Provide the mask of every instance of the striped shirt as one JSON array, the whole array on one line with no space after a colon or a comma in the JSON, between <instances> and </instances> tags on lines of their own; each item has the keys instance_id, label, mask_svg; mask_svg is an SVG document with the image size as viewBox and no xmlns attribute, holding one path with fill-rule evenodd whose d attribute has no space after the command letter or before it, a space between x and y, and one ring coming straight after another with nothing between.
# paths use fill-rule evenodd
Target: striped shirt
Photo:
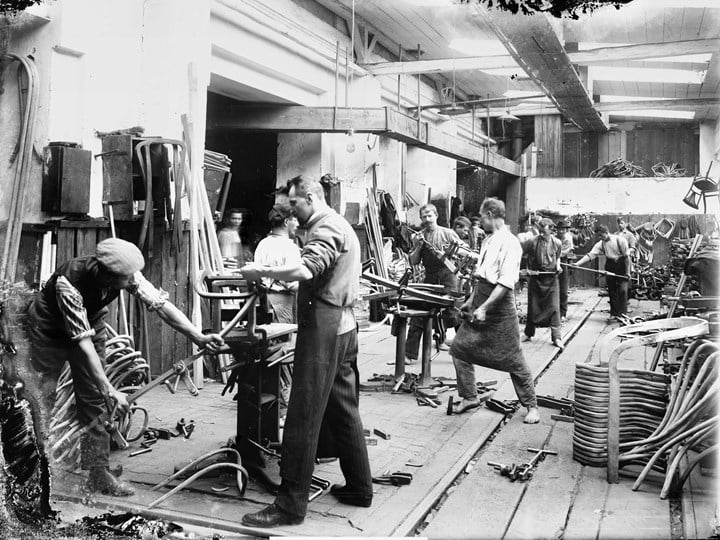
<instances>
[{"instance_id":1,"label":"striped shirt","mask_svg":"<svg viewBox=\"0 0 720 540\"><path fill-rule=\"evenodd\" d=\"M95 336L95 331L89 320L82 296L77 288L73 286L65 276L59 276L56 281L55 292L58 307L62 317L65 332L71 341L79 341L85 338ZM149 311L155 311L161 308L167 300L169 294L161 289L155 288L140 272L136 272L131 278L130 282L126 289L129 293L134 295L144 303Z\"/></svg>"}]
</instances>

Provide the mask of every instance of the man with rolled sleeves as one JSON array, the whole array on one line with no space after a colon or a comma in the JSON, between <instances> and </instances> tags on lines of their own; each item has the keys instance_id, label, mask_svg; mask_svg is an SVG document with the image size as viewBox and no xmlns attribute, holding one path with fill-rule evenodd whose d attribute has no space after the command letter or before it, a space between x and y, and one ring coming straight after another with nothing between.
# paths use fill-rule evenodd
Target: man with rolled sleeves
<instances>
[{"instance_id":1,"label":"man with rolled sleeves","mask_svg":"<svg viewBox=\"0 0 720 540\"><path fill-rule=\"evenodd\" d=\"M358 293L361 269L359 241L350 224L326 203L322 186L319 181L305 176L297 176L290 181L289 200L301 225L307 229L307 239L302 252L300 263L273 267L260 266L256 263L244 266L241 271L245 280L254 281L267 277L284 281L299 281L297 316L298 326L292 386L283 436L280 468L281 486L274 502L258 512L245 515L242 520L243 525L259 527L300 524L306 515L310 485L316 457L337 457L346 482L344 486L332 486L331 493L346 504L368 507L372 504L372 478L358 405L359 391L359 377L357 367L357 327L352 308Z\"/></svg>"},{"instance_id":2,"label":"man with rolled sleeves","mask_svg":"<svg viewBox=\"0 0 720 540\"><path fill-rule=\"evenodd\" d=\"M28 311L29 333L31 349L31 366L38 375L27 381L28 389L34 398L41 401L42 429L46 429L54 402L56 384L65 362L69 364L72 374L77 418L86 430L81 439L81 464L83 469L90 470L86 490L117 496L133 495L133 490L109 472L109 435L97 418L107 411L106 398L116 401L119 411L127 411L129 407L126 395L114 388L105 374L104 367L106 333L105 322L108 304L115 300L123 289L134 295L151 311L156 311L163 320L201 347L216 352L223 344L223 338L216 334L202 334L167 298L167 293L156 288L143 277L144 257L135 245L120 239L111 238L102 241L97 246L95 255L73 259L61 265L50 278L31 304Z\"/></svg>"},{"instance_id":3,"label":"man with rolled sleeves","mask_svg":"<svg viewBox=\"0 0 720 540\"><path fill-rule=\"evenodd\" d=\"M605 255L605 270L622 277L606 276L610 306L610 318L617 318L627 313L630 264L628 243L626 239L619 235L610 234L608 227L604 225L599 225L594 229L601 239L593 246L591 250L578 261L576 265L581 266L601 255Z\"/></svg>"},{"instance_id":4,"label":"man with rolled sleeves","mask_svg":"<svg viewBox=\"0 0 720 540\"><path fill-rule=\"evenodd\" d=\"M528 410L523 422L536 425L540 419L534 387L534 379L525 359L520 345L518 320L513 287L518 280L522 250L519 239L511 233L505 222L505 204L496 198L485 198L479 211L483 228L488 235L482 245L474 274L475 280L472 294L460 308L465 317L449 350L456 372L458 394L462 401L453 405L453 413L461 413L481 406L475 379L474 364L509 373L516 393L521 403Z\"/></svg>"}]
</instances>

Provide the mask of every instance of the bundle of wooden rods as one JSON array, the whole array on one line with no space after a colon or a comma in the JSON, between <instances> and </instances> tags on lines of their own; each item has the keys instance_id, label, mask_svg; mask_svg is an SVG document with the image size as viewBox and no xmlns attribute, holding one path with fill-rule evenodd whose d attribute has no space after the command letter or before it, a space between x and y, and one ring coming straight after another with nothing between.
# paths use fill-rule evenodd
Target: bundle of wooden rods
<instances>
[{"instance_id":1,"label":"bundle of wooden rods","mask_svg":"<svg viewBox=\"0 0 720 540\"><path fill-rule=\"evenodd\" d=\"M575 417L573 439L573 457L581 463L591 466L606 466L608 457L607 452L608 428L609 390L608 367L585 364L576 364L575 381ZM620 381L620 441L625 443L650 435L661 422L665 409L669 377L663 374L639 370L621 369L619 373Z\"/></svg>"},{"instance_id":2,"label":"bundle of wooden rods","mask_svg":"<svg viewBox=\"0 0 720 540\"><path fill-rule=\"evenodd\" d=\"M718 344L706 339L696 339L686 350L677 374L674 378L669 402L664 417L651 434L640 440L620 443L621 452L619 459L621 464L642 461L645 465L633 486L633 490L638 490L658 461L666 460L667 465L660 497L664 499L672 492L680 489L693 468L707 455L718 450L717 436L720 419L718 412L718 399L720 395L720 381L718 370L718 358L720 354ZM707 443L711 443L690 461L684 473L677 480L675 476L687 452Z\"/></svg>"},{"instance_id":3,"label":"bundle of wooden rods","mask_svg":"<svg viewBox=\"0 0 720 540\"><path fill-rule=\"evenodd\" d=\"M80 457L80 440L85 430L77 418L75 412L75 397L70 366L66 362L57 383L56 398L52 413L49 432L51 441L49 456L55 462L78 464ZM135 350L132 337L125 334L118 334L111 326L105 325L110 337L106 342L106 360L105 373L112 385L120 391L130 393L136 390L149 378L149 366L140 352ZM148 423L148 415L145 409L134 404L132 411L122 417L118 423L118 429L125 439L129 441L137 440L143 435ZM144 416L143 425L134 436L130 437L133 414L139 410Z\"/></svg>"}]
</instances>

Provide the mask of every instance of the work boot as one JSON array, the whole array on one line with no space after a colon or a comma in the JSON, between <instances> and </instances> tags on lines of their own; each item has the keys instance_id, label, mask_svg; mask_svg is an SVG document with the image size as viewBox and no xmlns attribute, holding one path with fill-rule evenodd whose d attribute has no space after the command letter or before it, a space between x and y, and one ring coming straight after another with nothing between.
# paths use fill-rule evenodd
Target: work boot
<instances>
[{"instance_id":1,"label":"work boot","mask_svg":"<svg viewBox=\"0 0 720 540\"><path fill-rule=\"evenodd\" d=\"M373 497L372 494L368 495L364 494L362 490L356 489L343 485L334 484L330 489L330 493L340 501L346 504L355 506L364 507L366 508L371 506Z\"/></svg>"},{"instance_id":2,"label":"work boot","mask_svg":"<svg viewBox=\"0 0 720 540\"><path fill-rule=\"evenodd\" d=\"M134 495L135 491L131 487L112 475L106 467L98 467L90 469L89 477L86 483L86 488L91 492L98 492L107 495L122 497Z\"/></svg>"}]
</instances>

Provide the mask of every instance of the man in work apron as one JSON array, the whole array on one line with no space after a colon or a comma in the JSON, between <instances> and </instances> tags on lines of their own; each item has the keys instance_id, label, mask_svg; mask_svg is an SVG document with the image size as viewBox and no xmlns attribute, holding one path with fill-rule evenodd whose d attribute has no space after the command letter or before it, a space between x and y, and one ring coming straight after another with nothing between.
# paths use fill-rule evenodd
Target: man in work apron
<instances>
[{"instance_id":1,"label":"man in work apron","mask_svg":"<svg viewBox=\"0 0 720 540\"><path fill-rule=\"evenodd\" d=\"M526 341L534 336L536 327L550 327L552 343L560 349L564 349L560 327L560 303L558 273L562 272L560 264L561 241L552 235L553 222L545 217L539 222L540 235L533 238L528 242L525 250L529 257L529 270L540 273L529 276L527 317L524 332Z\"/></svg>"},{"instance_id":2,"label":"man in work apron","mask_svg":"<svg viewBox=\"0 0 720 540\"><path fill-rule=\"evenodd\" d=\"M475 380L474 364L509 373L519 400L528 410L524 423L534 424L540 421L532 374L528 367L520 346L519 329L514 293L514 286L518 279L522 249L519 241L505 225L505 207L503 202L495 198L487 198L483 202L479 213L483 229L489 234L482 245L474 275L475 285L471 296L461 309L464 319L449 350L456 369L458 393L463 400L452 408L454 413L461 413L480 406Z\"/></svg>"}]
</instances>

